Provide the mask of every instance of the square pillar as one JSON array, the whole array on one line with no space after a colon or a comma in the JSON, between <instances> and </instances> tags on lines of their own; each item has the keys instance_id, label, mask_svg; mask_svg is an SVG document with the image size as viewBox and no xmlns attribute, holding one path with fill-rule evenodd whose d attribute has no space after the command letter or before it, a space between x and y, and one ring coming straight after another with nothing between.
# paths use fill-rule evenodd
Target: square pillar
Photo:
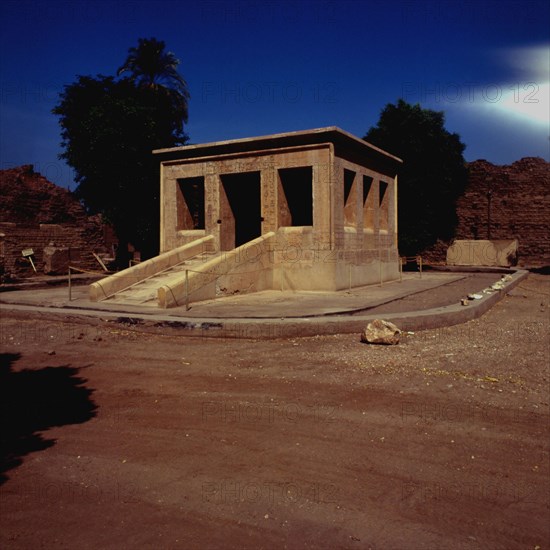
<instances>
[{"instance_id":1,"label":"square pillar","mask_svg":"<svg viewBox=\"0 0 550 550\"><path fill-rule=\"evenodd\" d=\"M220 250L220 225L217 220L221 219L220 210L220 176L210 170L205 173L204 179L205 195L205 227L206 235L213 235L215 240L215 246L216 250Z\"/></svg>"},{"instance_id":2,"label":"square pillar","mask_svg":"<svg viewBox=\"0 0 550 550\"><path fill-rule=\"evenodd\" d=\"M161 198L161 216L160 253L173 249L176 245L177 217L177 179L164 177L161 186L162 191Z\"/></svg>"},{"instance_id":3,"label":"square pillar","mask_svg":"<svg viewBox=\"0 0 550 550\"><path fill-rule=\"evenodd\" d=\"M261 179L261 215L263 219L262 224L262 234L272 231L278 230L278 205L277 194L278 176L276 168L272 165L262 169L260 177Z\"/></svg>"}]
</instances>

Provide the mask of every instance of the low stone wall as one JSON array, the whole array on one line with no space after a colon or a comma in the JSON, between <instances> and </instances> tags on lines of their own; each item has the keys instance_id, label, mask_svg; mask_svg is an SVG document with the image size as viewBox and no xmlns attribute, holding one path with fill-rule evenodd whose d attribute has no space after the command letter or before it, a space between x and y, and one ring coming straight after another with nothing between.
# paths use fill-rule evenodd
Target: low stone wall
<instances>
[{"instance_id":1,"label":"low stone wall","mask_svg":"<svg viewBox=\"0 0 550 550\"><path fill-rule=\"evenodd\" d=\"M518 248L518 240L457 240L447 249L447 265L462 266L481 266L510 267L517 264Z\"/></svg>"},{"instance_id":2,"label":"low stone wall","mask_svg":"<svg viewBox=\"0 0 550 550\"><path fill-rule=\"evenodd\" d=\"M455 240L518 240L518 266L538 267L550 265L550 234L547 220L550 209L550 164L541 158L528 157L508 165L495 165L485 160L478 160L468 164L468 183L464 193L457 202L458 225L455 232ZM439 241L435 245L420 253L425 261L435 264L445 264L446 249L453 243Z\"/></svg>"},{"instance_id":3,"label":"low stone wall","mask_svg":"<svg viewBox=\"0 0 550 550\"><path fill-rule=\"evenodd\" d=\"M46 271L53 274L67 273L69 264L82 269L100 271L101 267L94 257L92 252L112 252L107 247L116 242L112 229L103 224L99 216L89 216L82 204L71 192L48 181L45 177L34 171L31 164L0 171L0 194L2 206L0 210L0 275L7 279L11 277L29 277L35 275L30 262L21 255L24 249L32 249L34 253L32 257L39 275L43 275ZM61 253L51 262L52 256L44 255L44 249L51 246L62 249Z\"/></svg>"},{"instance_id":4,"label":"low stone wall","mask_svg":"<svg viewBox=\"0 0 550 550\"><path fill-rule=\"evenodd\" d=\"M93 252L106 252L102 227L98 223L88 222L81 226L50 224L27 225L18 223L0 222L0 264L3 268L4 274L19 277L26 277L35 275L30 262L22 256L22 250L31 249L35 252L32 257L38 274L45 274L46 260L44 249L51 246L66 249L67 259L67 265L61 265L57 262L56 268L51 274L67 274L68 264L86 270L101 271L101 267L93 255Z\"/></svg>"}]
</instances>

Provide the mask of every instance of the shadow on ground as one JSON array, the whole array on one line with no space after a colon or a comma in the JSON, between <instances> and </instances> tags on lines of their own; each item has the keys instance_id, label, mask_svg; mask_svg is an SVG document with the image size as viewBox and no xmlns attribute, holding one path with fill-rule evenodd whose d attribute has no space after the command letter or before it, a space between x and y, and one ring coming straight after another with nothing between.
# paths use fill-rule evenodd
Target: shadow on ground
<instances>
[{"instance_id":1,"label":"shadow on ground","mask_svg":"<svg viewBox=\"0 0 550 550\"><path fill-rule=\"evenodd\" d=\"M550 275L550 266L548 265L546 266L545 266L537 268L532 268L528 270L532 273L534 273L544 275Z\"/></svg>"},{"instance_id":2,"label":"shadow on ground","mask_svg":"<svg viewBox=\"0 0 550 550\"><path fill-rule=\"evenodd\" d=\"M0 434L0 485L9 478L4 473L18 466L23 462L23 457L29 453L43 450L55 444L56 440L46 438L40 433L52 427L85 422L95 416L96 406L90 398L93 391L85 387L85 379L77 376L80 369L68 366L46 367L39 369L14 370L14 365L21 357L21 353L2 353L0 357Z\"/></svg>"}]
</instances>

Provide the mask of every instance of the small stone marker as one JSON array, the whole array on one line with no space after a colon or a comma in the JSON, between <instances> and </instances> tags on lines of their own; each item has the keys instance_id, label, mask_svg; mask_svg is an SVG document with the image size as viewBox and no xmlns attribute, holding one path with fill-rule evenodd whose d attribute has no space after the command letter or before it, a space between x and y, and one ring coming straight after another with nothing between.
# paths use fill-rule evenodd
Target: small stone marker
<instances>
[{"instance_id":1,"label":"small stone marker","mask_svg":"<svg viewBox=\"0 0 550 550\"><path fill-rule=\"evenodd\" d=\"M378 319L377 319L369 323L361 335L361 341L367 343L373 344L394 345L398 344L400 339L401 331L397 326L390 322Z\"/></svg>"},{"instance_id":2,"label":"small stone marker","mask_svg":"<svg viewBox=\"0 0 550 550\"><path fill-rule=\"evenodd\" d=\"M34 250L29 248L30 249L26 249L22 250L22 256L27 259L30 263L35 273L36 272L37 272L32 256L34 255Z\"/></svg>"}]
</instances>

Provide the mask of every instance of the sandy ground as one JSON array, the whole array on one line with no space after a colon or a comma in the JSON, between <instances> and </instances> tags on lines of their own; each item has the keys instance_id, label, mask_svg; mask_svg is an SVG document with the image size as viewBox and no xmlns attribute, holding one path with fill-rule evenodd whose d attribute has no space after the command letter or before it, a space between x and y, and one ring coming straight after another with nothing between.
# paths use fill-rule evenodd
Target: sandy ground
<instances>
[{"instance_id":1,"label":"sandy ground","mask_svg":"<svg viewBox=\"0 0 550 550\"><path fill-rule=\"evenodd\" d=\"M359 334L271 340L204 339L184 337L175 328L152 334L118 323L67 318L55 321L39 313L1 312L2 482L0 489L1 548L97 548L138 549L177 548L478 549L550 549L549 367L550 277L532 274L482 318L458 326L409 334L398 346L370 346L359 342Z\"/></svg>"}]
</instances>

